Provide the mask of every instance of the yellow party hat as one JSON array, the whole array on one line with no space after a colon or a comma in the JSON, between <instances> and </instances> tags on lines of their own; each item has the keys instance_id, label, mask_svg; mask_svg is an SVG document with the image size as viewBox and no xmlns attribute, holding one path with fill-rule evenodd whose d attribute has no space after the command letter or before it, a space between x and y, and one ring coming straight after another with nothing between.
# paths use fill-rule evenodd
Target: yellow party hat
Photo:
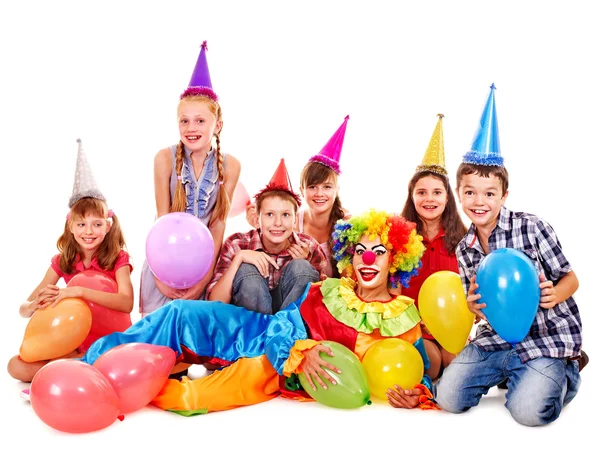
<instances>
[{"instance_id":1,"label":"yellow party hat","mask_svg":"<svg viewBox=\"0 0 600 454\"><path fill-rule=\"evenodd\" d=\"M442 122L443 114L438 114L439 118L421 164L417 167L416 172L429 171L444 175L448 174L445 166L444 143L443 139Z\"/></svg>"}]
</instances>

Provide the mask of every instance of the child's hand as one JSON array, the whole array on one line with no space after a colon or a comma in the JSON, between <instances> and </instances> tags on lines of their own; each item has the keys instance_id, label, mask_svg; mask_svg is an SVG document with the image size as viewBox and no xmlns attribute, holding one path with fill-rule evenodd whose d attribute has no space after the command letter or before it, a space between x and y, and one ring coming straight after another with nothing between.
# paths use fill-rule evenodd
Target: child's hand
<instances>
[{"instance_id":1,"label":"child's hand","mask_svg":"<svg viewBox=\"0 0 600 454\"><path fill-rule=\"evenodd\" d=\"M293 259L307 259L309 255L309 244L306 242L300 241L297 243L291 244L288 250Z\"/></svg>"},{"instance_id":2,"label":"child's hand","mask_svg":"<svg viewBox=\"0 0 600 454\"><path fill-rule=\"evenodd\" d=\"M471 312L475 314L475 323L479 323L480 320L487 320L481 309L486 307L486 303L476 303L482 296L474 293L478 286L475 281L476 278L474 274L470 280L470 285L467 296L467 302L468 308Z\"/></svg>"},{"instance_id":3,"label":"child's hand","mask_svg":"<svg viewBox=\"0 0 600 454\"><path fill-rule=\"evenodd\" d=\"M390 388L386 394L388 401L392 407L397 408L405 408L409 409L414 408L419 405L419 398L423 393L422 389L417 388L405 390L400 387L399 385L395 385L395 389Z\"/></svg>"},{"instance_id":4,"label":"child's hand","mask_svg":"<svg viewBox=\"0 0 600 454\"><path fill-rule=\"evenodd\" d=\"M324 352L333 358L334 355L330 348L321 344L318 344L308 350L304 351L304 359L301 365L302 371L305 375L311 387L316 391L315 380L322 388L327 389L327 387L322 378L323 377L334 385L337 383L334 378L323 370L323 368L328 369L341 375L342 371L335 366L327 362L320 357L320 352Z\"/></svg>"},{"instance_id":5,"label":"child's hand","mask_svg":"<svg viewBox=\"0 0 600 454\"><path fill-rule=\"evenodd\" d=\"M259 228L258 217L256 210L256 205L254 204L248 204L246 207L246 219L249 224L254 228L257 229Z\"/></svg>"},{"instance_id":6,"label":"child's hand","mask_svg":"<svg viewBox=\"0 0 600 454\"><path fill-rule=\"evenodd\" d=\"M426 324L422 321L420 323L421 330L423 334L427 334L427 335L431 336L431 334L427 328Z\"/></svg>"},{"instance_id":7,"label":"child's hand","mask_svg":"<svg viewBox=\"0 0 600 454\"><path fill-rule=\"evenodd\" d=\"M173 300L179 299L183 299L183 295L186 293L186 289L175 289L163 283L159 279L155 278L156 286L159 291L165 296Z\"/></svg>"},{"instance_id":8,"label":"child's hand","mask_svg":"<svg viewBox=\"0 0 600 454\"><path fill-rule=\"evenodd\" d=\"M269 278L269 265L271 265L277 269L279 269L279 267L274 259L267 254L261 251L246 250L242 250L237 253L236 257L239 256L242 263L246 263L254 265L258 270L261 275L265 278Z\"/></svg>"},{"instance_id":9,"label":"child's hand","mask_svg":"<svg viewBox=\"0 0 600 454\"><path fill-rule=\"evenodd\" d=\"M197 300L199 299L201 294L204 289L203 283L204 282L200 281L198 283L186 290L184 290L184 294L180 297L180 299L189 300Z\"/></svg>"},{"instance_id":10,"label":"child's hand","mask_svg":"<svg viewBox=\"0 0 600 454\"><path fill-rule=\"evenodd\" d=\"M43 307L55 307L58 303L64 299L69 298L81 298L83 295L83 288L79 286L74 286L72 287L68 287L60 289L57 294L56 297L51 300L49 299L45 302Z\"/></svg>"},{"instance_id":11,"label":"child's hand","mask_svg":"<svg viewBox=\"0 0 600 454\"><path fill-rule=\"evenodd\" d=\"M39 309L43 309L53 303L55 299L59 293L60 289L57 285L47 284L43 289L38 292L38 296L33 302L32 309L32 313Z\"/></svg>"},{"instance_id":12,"label":"child's hand","mask_svg":"<svg viewBox=\"0 0 600 454\"><path fill-rule=\"evenodd\" d=\"M540 273L539 277L540 281L541 298L540 299L540 306L545 309L551 309L559 303L556 298L556 291L552 281L547 280L544 274Z\"/></svg>"}]
</instances>

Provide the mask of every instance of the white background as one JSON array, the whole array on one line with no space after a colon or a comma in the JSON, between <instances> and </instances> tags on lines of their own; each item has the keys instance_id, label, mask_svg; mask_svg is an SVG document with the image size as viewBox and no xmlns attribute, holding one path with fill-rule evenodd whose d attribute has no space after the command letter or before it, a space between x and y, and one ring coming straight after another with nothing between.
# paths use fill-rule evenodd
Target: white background
<instances>
[{"instance_id":1,"label":"white background","mask_svg":"<svg viewBox=\"0 0 600 454\"><path fill-rule=\"evenodd\" d=\"M154 219L153 158L158 150L179 140L175 113L179 95L187 86L202 40L208 40L208 60L213 83L224 110L222 149L242 161L241 180L252 194L269 181L280 157L285 157L294 185L307 158L317 153L349 113L350 118L342 158L341 198L353 214L371 207L399 212L405 200L407 183L426 148L439 112L443 113L447 163L452 175L470 144L492 81L495 85L502 152L511 175L508 208L532 212L547 219L554 227L581 283L576 296L584 324L584 345L591 358L578 396L553 425L540 429L524 428L513 421L504 406L502 394L493 389L478 407L461 416L438 412L400 411L378 405L354 411L335 411L318 404L305 404L279 399L259 406L187 419L148 407L100 432L78 436L59 433L44 425L18 395L23 386L1 373L2 443L18 443L25 451L88 452L240 450L282 451L288 444L293 452L350 452L372 449L400 452L408 448L452 452L520 452L553 448L553 452L592 439L592 424L598 404L596 389L598 362L596 228L599 106L597 57L600 34L591 2L456 1L384 2L379 1L227 2L24 1L2 3L0 10L0 77L1 196L2 361L17 353L27 321L18 316L18 307L43 276L62 230L72 185L77 146L75 140L80 136L99 185L120 218L136 268L132 277L137 296L146 235ZM228 224L228 233L249 228L240 216Z\"/></svg>"}]
</instances>

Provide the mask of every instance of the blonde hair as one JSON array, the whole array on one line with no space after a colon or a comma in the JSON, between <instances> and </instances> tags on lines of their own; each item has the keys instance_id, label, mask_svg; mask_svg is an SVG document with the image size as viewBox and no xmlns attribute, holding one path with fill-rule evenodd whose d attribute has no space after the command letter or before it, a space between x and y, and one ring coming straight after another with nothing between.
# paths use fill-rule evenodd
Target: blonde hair
<instances>
[{"instance_id":1,"label":"blonde hair","mask_svg":"<svg viewBox=\"0 0 600 454\"><path fill-rule=\"evenodd\" d=\"M95 198L85 197L76 202L71 209L65 224L63 233L57 241L57 247L60 253L60 269L67 274L72 274L74 271L74 265L77 258L81 253L80 247L71 231L71 227L72 223L89 215L93 215L102 218L108 218L108 208L105 202ZM98 263L103 270L113 270L116 262L120 253L126 246L124 237L117 216L112 213L112 220L111 227L95 254Z\"/></svg>"},{"instance_id":2,"label":"blonde hair","mask_svg":"<svg viewBox=\"0 0 600 454\"><path fill-rule=\"evenodd\" d=\"M220 220L225 221L230 209L230 200L224 185L224 180L223 157L220 150L220 130L214 134L216 145L215 151L218 169L218 180L219 184L217 200L211 216L211 224L215 221ZM205 96L198 95L186 96L180 101L179 105L185 102L201 102L205 103L217 122L222 121L222 113L220 105L215 101ZM186 193L181 179L177 179L176 190L170 212L184 212L186 209ZM184 148L183 143L181 139L177 146L175 156L175 169L177 176L181 176L183 164Z\"/></svg>"}]
</instances>

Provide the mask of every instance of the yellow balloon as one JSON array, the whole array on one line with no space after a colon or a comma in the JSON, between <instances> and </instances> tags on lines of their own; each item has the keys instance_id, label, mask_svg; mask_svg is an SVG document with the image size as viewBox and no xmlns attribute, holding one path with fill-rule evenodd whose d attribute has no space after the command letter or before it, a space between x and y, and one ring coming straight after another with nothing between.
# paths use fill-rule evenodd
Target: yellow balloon
<instances>
[{"instance_id":1,"label":"yellow balloon","mask_svg":"<svg viewBox=\"0 0 600 454\"><path fill-rule=\"evenodd\" d=\"M424 372L424 363L419 351L411 344L405 340L393 338L376 341L368 350L363 357L363 364L371 393L381 399L387 400L386 394L387 390L397 385L405 389L411 389L421 382Z\"/></svg>"},{"instance_id":2,"label":"yellow balloon","mask_svg":"<svg viewBox=\"0 0 600 454\"><path fill-rule=\"evenodd\" d=\"M23 361L31 362L54 359L72 352L82 343L90 332L92 321L91 310L85 302L78 298L67 298L60 301L56 306L38 310L33 314L27 325L19 354Z\"/></svg>"},{"instance_id":3,"label":"yellow balloon","mask_svg":"<svg viewBox=\"0 0 600 454\"><path fill-rule=\"evenodd\" d=\"M474 314L469 311L466 301L466 297L459 274L449 271L439 271L428 277L421 286L418 299L420 313L423 321L432 335L444 349L453 354L458 354L466 344L469 335L474 323Z\"/></svg>"}]
</instances>

